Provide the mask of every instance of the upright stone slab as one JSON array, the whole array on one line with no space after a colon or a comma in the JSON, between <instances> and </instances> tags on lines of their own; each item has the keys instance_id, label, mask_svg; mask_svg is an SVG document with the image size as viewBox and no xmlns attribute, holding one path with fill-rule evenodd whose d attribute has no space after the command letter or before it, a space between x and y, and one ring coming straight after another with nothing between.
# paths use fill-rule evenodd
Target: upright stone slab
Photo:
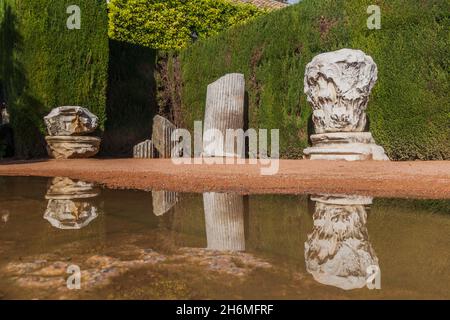
<instances>
[{"instance_id":1,"label":"upright stone slab","mask_svg":"<svg viewBox=\"0 0 450 320\"><path fill-rule=\"evenodd\" d=\"M178 194L177 192L165 191L152 191L152 195L153 213L157 216L161 216L168 212L169 210L173 208L178 201Z\"/></svg>"},{"instance_id":2,"label":"upright stone slab","mask_svg":"<svg viewBox=\"0 0 450 320\"><path fill-rule=\"evenodd\" d=\"M209 192L203 194L205 216L207 240L207 248L212 250L231 251L245 251L244 216L244 210L243 195Z\"/></svg>"},{"instance_id":3,"label":"upright stone slab","mask_svg":"<svg viewBox=\"0 0 450 320\"><path fill-rule=\"evenodd\" d=\"M317 55L306 67L304 82L304 88L308 101L312 105L313 113L312 118L316 134L311 135L312 147L304 150L305 157L309 159L340 160L389 160L385 154L384 149L376 144L370 132L365 132L367 123L366 110L370 93L377 80L377 67L373 59L359 50L344 49Z\"/></svg>"},{"instance_id":4,"label":"upright stone slab","mask_svg":"<svg viewBox=\"0 0 450 320\"><path fill-rule=\"evenodd\" d=\"M136 158L156 158L156 151L153 142L150 140L145 140L145 141L138 144L133 148L133 157Z\"/></svg>"},{"instance_id":5,"label":"upright stone slab","mask_svg":"<svg viewBox=\"0 0 450 320\"><path fill-rule=\"evenodd\" d=\"M315 210L313 216L314 226L305 243L305 259L307 271L320 283L337 287L346 290L366 287L367 271L368 266L378 266L378 259L370 243L366 224L367 220L366 207L372 203L372 198L363 196L339 196L319 195L310 197L315 203Z\"/></svg>"},{"instance_id":6,"label":"upright stone slab","mask_svg":"<svg viewBox=\"0 0 450 320\"><path fill-rule=\"evenodd\" d=\"M177 142L172 142L171 137L172 133L176 130L176 126L167 119L158 115L153 118L152 141L154 146L157 151L160 158L171 158L171 153L174 148L177 144Z\"/></svg>"},{"instance_id":7,"label":"upright stone slab","mask_svg":"<svg viewBox=\"0 0 450 320\"><path fill-rule=\"evenodd\" d=\"M225 138L227 129L244 129L245 82L244 75L237 73L232 73L224 76L209 85L207 89L207 94L204 124L203 149L203 156L207 157L222 156L233 157L240 154L234 148L230 149L225 147Z\"/></svg>"}]
</instances>

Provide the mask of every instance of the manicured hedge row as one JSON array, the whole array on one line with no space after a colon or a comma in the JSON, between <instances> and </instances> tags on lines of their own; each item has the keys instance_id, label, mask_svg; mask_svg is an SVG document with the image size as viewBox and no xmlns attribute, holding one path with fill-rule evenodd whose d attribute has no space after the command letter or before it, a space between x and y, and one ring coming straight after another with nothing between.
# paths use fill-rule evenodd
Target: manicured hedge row
<instances>
[{"instance_id":1,"label":"manicured hedge row","mask_svg":"<svg viewBox=\"0 0 450 320\"><path fill-rule=\"evenodd\" d=\"M228 0L111 0L109 7L109 35L112 39L164 50L173 49L179 49L185 47L197 37L203 39L216 34L233 25L245 23L254 17L263 14L267 11L259 9L253 5L232 3Z\"/></svg>"},{"instance_id":2,"label":"manicured hedge row","mask_svg":"<svg viewBox=\"0 0 450 320\"><path fill-rule=\"evenodd\" d=\"M369 30L367 26L367 6L374 4L373 0L304 0L299 4L272 13L243 26L237 26L218 36L198 42L181 52L179 59L181 66L180 75L182 87L179 99L182 106L182 122L192 129L193 121L203 119L207 85L228 72L241 72L245 74L249 96L250 126L256 128L280 128L281 156L291 158L301 157L302 151L308 144L311 108L307 103L303 90L303 81L305 66L317 54L346 47L360 49L373 57L379 68L379 79L372 93L368 110L371 130L377 142L385 148L391 159L401 160L412 159L450 159L450 53L449 20L450 5L449 1L433 0L416 1L404 0L379 0L375 2L381 8L381 30Z\"/></svg>"},{"instance_id":3,"label":"manicured hedge row","mask_svg":"<svg viewBox=\"0 0 450 320\"><path fill-rule=\"evenodd\" d=\"M13 128L15 133L16 155L20 157L42 156L45 152L43 137L45 133L43 118L52 108L63 105L77 105L86 106L99 117L102 127L105 120L106 92L109 54L107 31L107 23L106 0L31 0L3 0L0 6L0 55L1 61L0 78L4 85ZM81 10L81 29L68 30L66 23L69 16L66 9L71 5L78 5Z\"/></svg>"}]
</instances>

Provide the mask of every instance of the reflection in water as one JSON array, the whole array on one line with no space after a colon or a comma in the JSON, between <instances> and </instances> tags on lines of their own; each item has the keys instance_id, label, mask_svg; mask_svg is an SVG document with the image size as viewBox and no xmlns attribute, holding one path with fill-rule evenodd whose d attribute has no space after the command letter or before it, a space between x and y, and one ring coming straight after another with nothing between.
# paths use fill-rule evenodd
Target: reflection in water
<instances>
[{"instance_id":1,"label":"reflection in water","mask_svg":"<svg viewBox=\"0 0 450 320\"><path fill-rule=\"evenodd\" d=\"M168 212L169 210L173 208L178 201L178 194L177 192L165 191L152 191L153 211L153 213L157 216L161 216Z\"/></svg>"},{"instance_id":2,"label":"reflection in water","mask_svg":"<svg viewBox=\"0 0 450 320\"><path fill-rule=\"evenodd\" d=\"M361 288L366 286L367 268L372 265L378 266L378 259L369 241L368 233L366 225L367 217L366 206L372 204L372 198L361 196L312 196L311 200L315 201L315 210L313 216L314 226L305 243L305 259L307 271L312 274L315 280L323 284L330 285L346 290Z\"/></svg>"},{"instance_id":3,"label":"reflection in water","mask_svg":"<svg viewBox=\"0 0 450 320\"><path fill-rule=\"evenodd\" d=\"M2 210L1 213L1 220L3 223L7 223L9 220L10 214L8 210Z\"/></svg>"},{"instance_id":4,"label":"reflection in water","mask_svg":"<svg viewBox=\"0 0 450 320\"><path fill-rule=\"evenodd\" d=\"M44 219L48 220L52 226L61 229L80 229L86 226L98 216L98 208L89 200L99 195L100 191L91 183L80 181L75 181L68 178L57 177L52 179L49 185L46 196L48 202L46 211L44 215Z\"/></svg>"},{"instance_id":5,"label":"reflection in water","mask_svg":"<svg viewBox=\"0 0 450 320\"><path fill-rule=\"evenodd\" d=\"M245 251L244 216L244 201L242 195L211 192L203 193L207 241L207 248L212 250Z\"/></svg>"}]
</instances>

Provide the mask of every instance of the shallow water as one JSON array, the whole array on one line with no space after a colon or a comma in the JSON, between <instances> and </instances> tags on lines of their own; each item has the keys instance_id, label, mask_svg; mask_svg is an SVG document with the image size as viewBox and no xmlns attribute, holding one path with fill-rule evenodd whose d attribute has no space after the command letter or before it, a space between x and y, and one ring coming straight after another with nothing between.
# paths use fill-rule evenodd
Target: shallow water
<instances>
[{"instance_id":1,"label":"shallow water","mask_svg":"<svg viewBox=\"0 0 450 320\"><path fill-rule=\"evenodd\" d=\"M303 195L242 195L218 193L191 194L102 189L91 184L65 178L0 177L0 299L263 299L345 299L450 298L450 200L375 199L358 196ZM81 273L79 290L70 288L77 287L77 267Z\"/></svg>"}]
</instances>

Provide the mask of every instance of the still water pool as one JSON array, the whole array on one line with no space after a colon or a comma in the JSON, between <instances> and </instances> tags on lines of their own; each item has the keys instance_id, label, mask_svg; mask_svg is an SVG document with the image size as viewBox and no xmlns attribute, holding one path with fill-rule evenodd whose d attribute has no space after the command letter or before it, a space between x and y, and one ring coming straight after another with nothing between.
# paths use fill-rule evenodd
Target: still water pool
<instances>
[{"instance_id":1,"label":"still water pool","mask_svg":"<svg viewBox=\"0 0 450 320\"><path fill-rule=\"evenodd\" d=\"M346 195L243 195L228 193L187 194L162 191L109 190L85 182L62 178L0 177L0 299L347 299L450 298L450 200L374 199L370 197Z\"/></svg>"}]
</instances>

